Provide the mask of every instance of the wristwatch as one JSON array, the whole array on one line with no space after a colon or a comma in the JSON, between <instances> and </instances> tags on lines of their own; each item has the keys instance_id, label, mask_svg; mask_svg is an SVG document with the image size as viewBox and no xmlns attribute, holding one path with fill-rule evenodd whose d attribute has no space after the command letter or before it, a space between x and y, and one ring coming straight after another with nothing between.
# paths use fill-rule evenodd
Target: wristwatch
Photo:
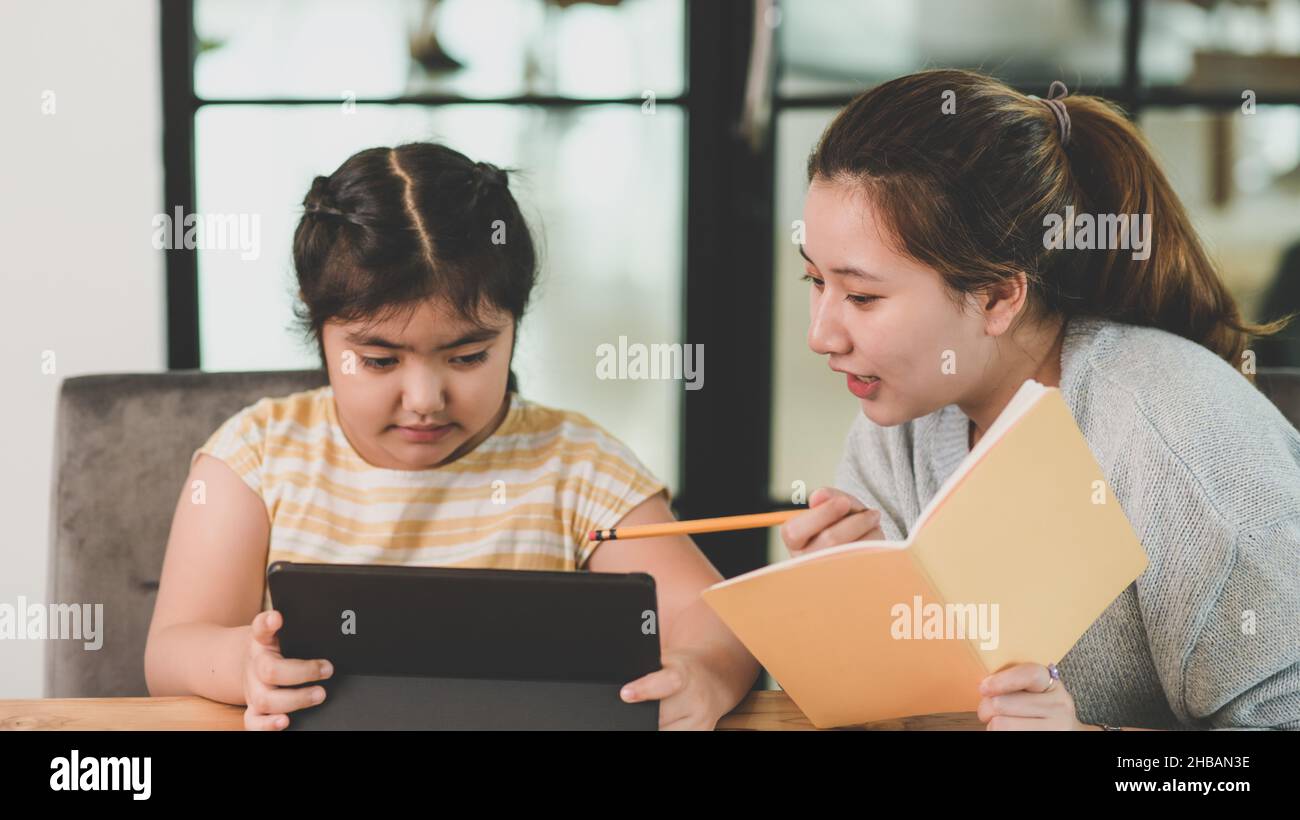
<instances>
[{"instance_id":1,"label":"wristwatch","mask_svg":"<svg viewBox=\"0 0 1300 820\"><path fill-rule=\"evenodd\" d=\"M1104 731L1123 731L1123 727L1110 725L1108 724L1102 723L1097 725Z\"/></svg>"}]
</instances>

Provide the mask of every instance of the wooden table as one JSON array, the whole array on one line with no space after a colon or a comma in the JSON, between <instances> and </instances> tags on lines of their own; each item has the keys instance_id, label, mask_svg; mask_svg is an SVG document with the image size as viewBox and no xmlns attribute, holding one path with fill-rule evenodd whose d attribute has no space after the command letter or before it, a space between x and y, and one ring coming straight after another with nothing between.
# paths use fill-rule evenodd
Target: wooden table
<instances>
[{"instance_id":1,"label":"wooden table","mask_svg":"<svg viewBox=\"0 0 1300 820\"><path fill-rule=\"evenodd\" d=\"M197 697L170 697L0 700L0 730L242 730L244 707L224 704ZM755 691L718 723L719 730L815 730L784 691ZM984 729L973 712L917 716L871 723L857 728L868 730L939 730Z\"/></svg>"}]
</instances>

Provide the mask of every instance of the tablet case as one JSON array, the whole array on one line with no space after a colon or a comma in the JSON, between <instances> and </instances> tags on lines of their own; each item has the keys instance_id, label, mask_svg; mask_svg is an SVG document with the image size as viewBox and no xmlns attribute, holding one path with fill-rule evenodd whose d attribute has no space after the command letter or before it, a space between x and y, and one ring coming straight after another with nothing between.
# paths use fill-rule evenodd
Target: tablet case
<instances>
[{"instance_id":1,"label":"tablet case","mask_svg":"<svg viewBox=\"0 0 1300 820\"><path fill-rule=\"evenodd\" d=\"M306 685L323 685L328 695L322 704L291 712L289 730L597 730L658 729L658 701L626 704L618 696L622 685L660 668L655 580L644 572L633 574L296 563L277 561L266 571L274 608L285 618L279 636L284 658L327 659L335 666L332 678Z\"/></svg>"}]
</instances>

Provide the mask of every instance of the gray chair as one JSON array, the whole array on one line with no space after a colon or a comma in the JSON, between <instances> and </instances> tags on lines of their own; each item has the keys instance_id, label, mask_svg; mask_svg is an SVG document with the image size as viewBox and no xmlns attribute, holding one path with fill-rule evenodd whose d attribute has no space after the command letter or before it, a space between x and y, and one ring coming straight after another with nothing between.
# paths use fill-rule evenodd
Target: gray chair
<instances>
[{"instance_id":1,"label":"gray chair","mask_svg":"<svg viewBox=\"0 0 1300 820\"><path fill-rule=\"evenodd\" d=\"M143 665L144 648L173 511L188 470L188 458L227 417L264 396L280 396L326 384L323 371L224 373L180 371L160 374L95 375L64 380L59 397L51 525L49 601L60 603L103 603L105 624L102 649L87 652L78 641L48 641L45 697L147 696ZM1300 368L1296 369L1261 370L1256 383L1296 426L1300 428Z\"/></svg>"},{"instance_id":2,"label":"gray chair","mask_svg":"<svg viewBox=\"0 0 1300 820\"><path fill-rule=\"evenodd\" d=\"M1279 409L1294 426L1300 429L1300 367L1277 367L1273 368L1260 368L1256 375L1256 385Z\"/></svg>"},{"instance_id":3,"label":"gray chair","mask_svg":"<svg viewBox=\"0 0 1300 820\"><path fill-rule=\"evenodd\" d=\"M51 505L48 602L103 605L103 644L99 650L85 650L81 641L47 640L44 697L147 696L143 653L173 513L188 471L190 455L231 415L264 396L281 396L327 384L324 370L230 373L180 371L152 374L116 374L75 377L63 380L58 400Z\"/></svg>"}]
</instances>

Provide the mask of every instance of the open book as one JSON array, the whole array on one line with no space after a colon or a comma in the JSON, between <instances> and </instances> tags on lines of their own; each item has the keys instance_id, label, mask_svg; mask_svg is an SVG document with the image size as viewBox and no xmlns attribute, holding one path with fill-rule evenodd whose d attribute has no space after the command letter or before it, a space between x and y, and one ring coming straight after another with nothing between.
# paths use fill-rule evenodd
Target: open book
<instances>
[{"instance_id":1,"label":"open book","mask_svg":"<svg viewBox=\"0 0 1300 820\"><path fill-rule=\"evenodd\" d=\"M815 726L825 728L918 714L974 711L980 699L977 686L986 675L1018 662L1057 663L1107 607L1147 567L1146 555L1058 390L1030 380L1022 386L992 426L926 506L904 542L863 541L810 553L713 585L702 596L779 683Z\"/></svg>"}]
</instances>

